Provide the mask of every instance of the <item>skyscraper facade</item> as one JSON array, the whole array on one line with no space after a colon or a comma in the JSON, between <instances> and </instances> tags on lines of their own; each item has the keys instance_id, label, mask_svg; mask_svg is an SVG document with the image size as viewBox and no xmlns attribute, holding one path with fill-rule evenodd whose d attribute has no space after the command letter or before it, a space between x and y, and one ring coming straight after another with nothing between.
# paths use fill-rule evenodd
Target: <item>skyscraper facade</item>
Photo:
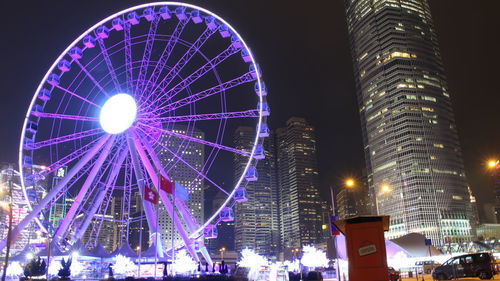
<instances>
[{"instance_id":1,"label":"skyscraper facade","mask_svg":"<svg viewBox=\"0 0 500 281\"><path fill-rule=\"evenodd\" d=\"M278 193L280 198L279 205L281 240L281 245L284 251L291 248L300 248L304 245L309 245L321 243L323 239L322 234L322 204L326 204L320 199L317 163L315 131L313 127L307 123L305 119L293 117L287 121L286 127L278 129L276 132L278 156L277 155L279 186Z\"/></svg>"},{"instance_id":2,"label":"skyscraper facade","mask_svg":"<svg viewBox=\"0 0 500 281\"><path fill-rule=\"evenodd\" d=\"M237 253L247 247L253 249L258 253L270 257L277 257L279 249L278 199L277 195L276 152L273 133L264 142L264 148L266 157L258 162L257 167L258 180L253 182L249 182L246 188L248 196L248 201L241 203L235 204L235 246ZM255 128L251 127L238 127L234 135L234 144L237 149L249 151L253 144L255 132ZM238 155L234 155L235 175L241 175L248 158Z\"/></svg>"},{"instance_id":3,"label":"skyscraper facade","mask_svg":"<svg viewBox=\"0 0 500 281\"><path fill-rule=\"evenodd\" d=\"M197 172L180 161L170 151L181 154L181 157L194 168L198 171L202 170L205 162L204 155L204 148L203 144L192 142L186 142L183 138L169 137L165 135L161 142L163 147L159 147L160 160L171 181L178 183L185 187L189 194L189 199L186 204L195 220L200 223L204 222L204 192L203 188L204 180L198 176ZM172 222L163 205L159 204L158 224L162 234L163 245L166 249L171 247L172 240L171 236ZM191 136L200 139L204 139L204 133L196 128L181 126L177 126L170 131L178 134ZM174 243L180 243L183 241L175 230L174 235Z\"/></svg>"},{"instance_id":4,"label":"skyscraper facade","mask_svg":"<svg viewBox=\"0 0 500 281\"><path fill-rule=\"evenodd\" d=\"M392 216L388 238L395 238L411 232L421 233L432 239L435 245L441 245L446 242L457 242L471 239L473 235L470 222L471 209L459 142L436 35L433 25L429 6L426 0L346 0L347 24L353 60L357 94L362 127L370 193L378 213Z\"/></svg>"}]
</instances>

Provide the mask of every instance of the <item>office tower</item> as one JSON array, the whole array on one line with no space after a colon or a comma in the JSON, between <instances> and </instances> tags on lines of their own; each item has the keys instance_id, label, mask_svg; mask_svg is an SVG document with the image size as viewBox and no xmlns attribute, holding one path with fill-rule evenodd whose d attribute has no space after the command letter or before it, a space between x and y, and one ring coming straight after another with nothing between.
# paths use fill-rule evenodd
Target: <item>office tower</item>
<instances>
[{"instance_id":1,"label":"office tower","mask_svg":"<svg viewBox=\"0 0 500 281\"><path fill-rule=\"evenodd\" d=\"M336 213L339 218L342 219L353 217L361 215L369 215L369 203L368 188L364 182L358 182L355 186L351 187L342 187L337 191L335 201Z\"/></svg>"},{"instance_id":2,"label":"office tower","mask_svg":"<svg viewBox=\"0 0 500 281\"><path fill-rule=\"evenodd\" d=\"M346 0L347 23L352 55L364 145L370 192L379 214L390 215L391 227L386 237L395 238L415 231L432 239L434 245L441 245L446 242L457 242L470 240L473 236L470 221L471 209L456 127L436 36L433 25L429 6L426 0Z\"/></svg>"},{"instance_id":3,"label":"office tower","mask_svg":"<svg viewBox=\"0 0 500 281\"><path fill-rule=\"evenodd\" d=\"M172 137L165 135L161 139L162 146L158 146L161 164L170 178L171 181L179 183L183 185L189 193L189 199L186 205L189 209L193 217L200 223L204 222L204 191L203 189L204 179L198 176L198 173L180 161L171 152L177 153L189 164L198 171L203 170L204 162L204 145L196 142L188 142L181 138ZM171 248L172 241L171 237L172 221L165 209L163 204L159 204L159 211L158 222L162 235L163 245L165 249ZM172 132L183 135L188 135L195 138L204 139L204 133L196 128L182 126L178 125L171 129ZM175 231L174 243L183 243L179 234Z\"/></svg>"},{"instance_id":4,"label":"office tower","mask_svg":"<svg viewBox=\"0 0 500 281\"><path fill-rule=\"evenodd\" d=\"M121 197L112 197L104 213L105 214L96 214L84 234L82 238L83 243L85 244L89 241L96 241L100 244L109 252L111 252L116 249L119 245L120 240L119 237L119 224L115 223L115 215L118 211L119 213L117 200L121 200ZM89 245L90 249L95 245Z\"/></svg>"},{"instance_id":5,"label":"office tower","mask_svg":"<svg viewBox=\"0 0 500 281\"><path fill-rule=\"evenodd\" d=\"M258 161L257 167L258 180L253 182L249 182L246 188L248 199L246 202L236 204L235 209L235 247L237 252L240 252L247 247L254 250L258 253L270 257L277 257L279 248L279 235L277 185L276 164L275 160L276 154L274 139L274 135L272 133L264 142L265 158ZM255 128L251 127L238 127L234 135L234 144L237 149L248 151L252 148L255 135ZM235 176L241 175L248 158L238 155L234 155L234 166Z\"/></svg>"},{"instance_id":6,"label":"office tower","mask_svg":"<svg viewBox=\"0 0 500 281\"><path fill-rule=\"evenodd\" d=\"M138 250L146 251L149 247L149 227L146 219L140 220L142 219L132 219L128 226L129 228L128 237L128 241L130 246L134 251L138 252ZM131 213L133 218L145 218L145 214L143 210L135 213Z\"/></svg>"},{"instance_id":7,"label":"office tower","mask_svg":"<svg viewBox=\"0 0 500 281\"><path fill-rule=\"evenodd\" d=\"M278 155L277 157L279 181L279 196L280 200L279 205L281 240L281 245L285 251L290 248L300 248L304 245L309 245L322 242L322 209L321 205L325 203L320 198L318 187L318 178L316 141L313 127L307 123L305 119L293 117L286 122L286 127L278 129L276 134Z\"/></svg>"}]
</instances>

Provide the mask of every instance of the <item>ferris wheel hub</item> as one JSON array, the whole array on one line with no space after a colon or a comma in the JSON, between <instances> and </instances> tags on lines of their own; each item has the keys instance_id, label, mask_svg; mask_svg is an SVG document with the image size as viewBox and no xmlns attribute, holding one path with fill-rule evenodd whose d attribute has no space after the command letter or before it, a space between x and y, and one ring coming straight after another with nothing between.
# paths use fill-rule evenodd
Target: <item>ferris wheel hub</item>
<instances>
[{"instance_id":1,"label":"ferris wheel hub","mask_svg":"<svg viewBox=\"0 0 500 281\"><path fill-rule=\"evenodd\" d=\"M136 119L137 111L137 107L136 102L133 97L128 94L123 93L119 93L109 98L104 104L101 109L99 119L100 124L103 130L110 134L118 134L123 132L129 128L133 124Z\"/></svg>"}]
</instances>

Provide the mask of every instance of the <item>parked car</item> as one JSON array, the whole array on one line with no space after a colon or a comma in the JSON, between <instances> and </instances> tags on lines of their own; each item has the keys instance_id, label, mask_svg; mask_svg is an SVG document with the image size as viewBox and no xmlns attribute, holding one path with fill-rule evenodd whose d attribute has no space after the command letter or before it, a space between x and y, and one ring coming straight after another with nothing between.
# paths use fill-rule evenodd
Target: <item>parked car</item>
<instances>
[{"instance_id":1,"label":"parked car","mask_svg":"<svg viewBox=\"0 0 500 281\"><path fill-rule=\"evenodd\" d=\"M419 267L419 274L430 274L434 268L435 268L441 265L441 264L435 261L431 260L426 260L424 261L417 261L415 264L415 266Z\"/></svg>"},{"instance_id":2,"label":"parked car","mask_svg":"<svg viewBox=\"0 0 500 281\"><path fill-rule=\"evenodd\" d=\"M495 266L495 262L490 253L476 253L474 254L470 254L453 257L448 260L440 266L435 268L432 272L433 279L438 280L449 280L454 278L469 277L478 277L481 279L491 279L496 273Z\"/></svg>"},{"instance_id":3,"label":"parked car","mask_svg":"<svg viewBox=\"0 0 500 281\"><path fill-rule=\"evenodd\" d=\"M396 281L400 279L400 272L396 270L392 267L388 267L389 277L389 281Z\"/></svg>"}]
</instances>

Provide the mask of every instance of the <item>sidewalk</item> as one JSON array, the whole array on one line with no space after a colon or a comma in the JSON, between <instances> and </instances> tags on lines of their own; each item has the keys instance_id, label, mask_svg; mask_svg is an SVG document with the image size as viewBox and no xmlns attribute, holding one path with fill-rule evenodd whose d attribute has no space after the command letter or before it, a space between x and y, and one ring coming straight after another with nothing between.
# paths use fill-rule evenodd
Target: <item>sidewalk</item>
<instances>
[{"instance_id":1,"label":"sidewalk","mask_svg":"<svg viewBox=\"0 0 500 281\"><path fill-rule=\"evenodd\" d=\"M431 281L433 280L431 275L429 274L427 275L423 275L424 279L422 279L422 275L419 275L418 280L418 281L423 281L421 280L427 281ZM470 278L460 278L455 280L464 281L470 281L481 280L478 278L472 278L468 277ZM403 278L402 281L417 281L417 280L414 276L413 278ZM500 275L495 275L493 279L490 280L500 280Z\"/></svg>"}]
</instances>

